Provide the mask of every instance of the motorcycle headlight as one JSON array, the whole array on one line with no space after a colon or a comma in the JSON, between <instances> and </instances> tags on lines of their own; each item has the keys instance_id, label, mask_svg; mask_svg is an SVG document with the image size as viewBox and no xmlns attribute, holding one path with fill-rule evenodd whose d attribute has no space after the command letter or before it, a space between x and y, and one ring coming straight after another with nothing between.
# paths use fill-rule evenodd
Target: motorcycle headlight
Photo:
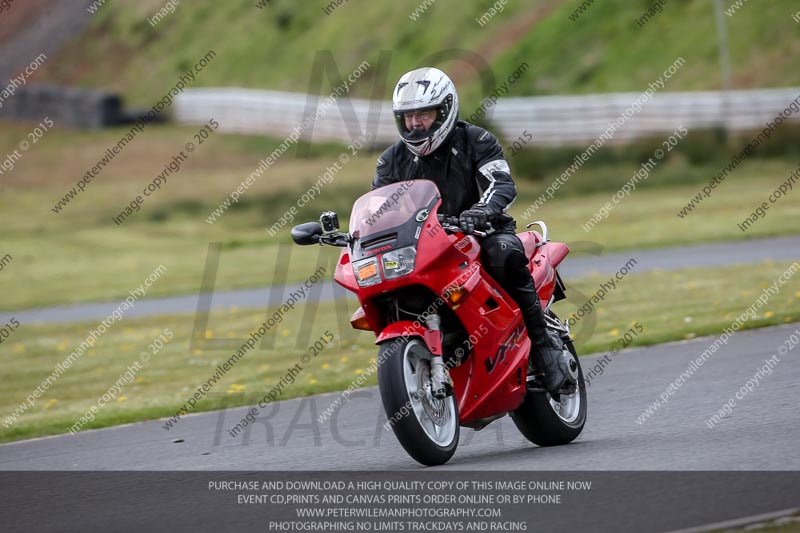
<instances>
[{"instance_id":1,"label":"motorcycle headlight","mask_svg":"<svg viewBox=\"0 0 800 533\"><path fill-rule=\"evenodd\" d=\"M380 283L381 279L379 271L377 258L373 257L357 261L352 264L354 272L358 285L362 287L366 287Z\"/></svg>"},{"instance_id":2,"label":"motorcycle headlight","mask_svg":"<svg viewBox=\"0 0 800 533\"><path fill-rule=\"evenodd\" d=\"M416 246L410 246L384 253L382 259L384 274L386 279L393 279L407 274L413 271L415 265L416 253Z\"/></svg>"}]
</instances>

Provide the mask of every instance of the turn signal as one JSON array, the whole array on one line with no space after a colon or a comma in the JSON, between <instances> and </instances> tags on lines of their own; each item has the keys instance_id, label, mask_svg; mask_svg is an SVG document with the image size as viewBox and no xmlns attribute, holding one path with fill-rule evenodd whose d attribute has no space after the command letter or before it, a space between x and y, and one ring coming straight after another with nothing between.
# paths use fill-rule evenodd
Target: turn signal
<instances>
[{"instance_id":1,"label":"turn signal","mask_svg":"<svg viewBox=\"0 0 800 533\"><path fill-rule=\"evenodd\" d=\"M447 294L447 298L450 303L455 306L459 304L468 294L467 289L463 287L459 287L449 291Z\"/></svg>"},{"instance_id":2,"label":"turn signal","mask_svg":"<svg viewBox=\"0 0 800 533\"><path fill-rule=\"evenodd\" d=\"M350 321L352 328L361 330L370 331L372 330L366 318L363 308L359 307L352 316Z\"/></svg>"}]
</instances>

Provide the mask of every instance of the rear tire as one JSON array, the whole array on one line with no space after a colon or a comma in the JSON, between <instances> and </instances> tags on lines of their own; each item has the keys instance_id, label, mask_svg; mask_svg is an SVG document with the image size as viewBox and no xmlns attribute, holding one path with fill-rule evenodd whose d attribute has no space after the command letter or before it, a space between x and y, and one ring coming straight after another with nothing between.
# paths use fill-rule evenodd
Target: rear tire
<instances>
[{"instance_id":1,"label":"rear tire","mask_svg":"<svg viewBox=\"0 0 800 533\"><path fill-rule=\"evenodd\" d=\"M528 440L540 446L553 446L567 444L579 436L585 424L587 409L587 396L583 373L571 339L564 344L578 363L578 380L576 392L572 395L559 395L560 402L556 402L552 395L546 392L528 390L522 405L511 413L511 417L518 429Z\"/></svg>"},{"instance_id":2,"label":"rear tire","mask_svg":"<svg viewBox=\"0 0 800 533\"><path fill-rule=\"evenodd\" d=\"M454 394L440 401L432 397L430 383L430 363L432 355L425 344L417 338L399 337L380 344L378 360L378 380L381 397L385 412L397 439L410 456L421 464L432 466L444 464L451 458L457 447L459 436L459 424L457 403Z\"/></svg>"}]
</instances>

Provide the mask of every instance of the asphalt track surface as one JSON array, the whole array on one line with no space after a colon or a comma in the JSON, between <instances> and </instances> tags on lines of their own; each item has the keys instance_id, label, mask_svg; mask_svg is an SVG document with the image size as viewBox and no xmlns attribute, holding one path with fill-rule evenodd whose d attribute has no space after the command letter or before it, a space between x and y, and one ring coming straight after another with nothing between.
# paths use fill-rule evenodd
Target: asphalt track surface
<instances>
[{"instance_id":1,"label":"asphalt track surface","mask_svg":"<svg viewBox=\"0 0 800 533\"><path fill-rule=\"evenodd\" d=\"M563 531L567 525L598 531L669 531L797 507L800 497L800 418L797 408L800 378L799 347L780 355L771 373L737 400L732 413L711 429L705 422L738 392L793 333L800 333L800 323L737 333L702 366L651 417L640 424L637 419L715 338L709 337L620 352L589 385L589 418L583 434L570 445L542 449L524 440L507 417L478 432L463 428L459 449L447 465L427 469L414 462L382 426L385 421L376 388L360 391L329 421L320 424L316 419L338 395L330 394L272 403L243 434L232 437L226 432L241 420L248 407L185 416L169 432L160 420L0 445L0 479L18 480L0 489L0 496L25 517L15 525L63 531L64 519L81 521L72 507L57 507L53 513L31 519L31 507L40 496L20 497L13 484L41 486L29 471L161 471L173 477L148 482L122 473L97 481L74 472L69 478L70 492L96 503L89 526L112 526L130 502L147 502L147 528L162 530L181 516L180 527L211 520L222 507L235 525L244 511L219 495L198 508L198 499L211 498L204 485L211 479L250 479L248 475L295 471L367 471L373 475L432 474L443 476L506 470L508 477L531 471L541 478L578 473L609 490L598 490L582 500L582 510L542 509L540 515L560 524L540 530ZM175 471L206 471L199 479L175 478ZM594 356L581 359L587 373L600 359ZM608 489L613 471L622 485ZM59 483L47 479L48 488ZM122 500L104 504L106 498Z\"/></svg>"},{"instance_id":2,"label":"asphalt track surface","mask_svg":"<svg viewBox=\"0 0 800 533\"><path fill-rule=\"evenodd\" d=\"M639 425L637 418L716 338L709 337L628 350L610 358L602 373L589 382L589 418L583 434L569 446L540 448L527 443L506 416L478 432L464 428L457 452L443 470L773 470L800 470L800 413L796 407L800 391L800 345L780 358L771 374L734 406L733 413L711 429L704 423L719 411L794 332L800 331L800 323L736 333L691 376L650 418ZM232 438L227 432L245 416L248 407L188 415L167 431L160 420L0 445L0 470L415 470L419 467L382 426L386 421L376 387L358 391L329 422L317 423L317 417L336 399L338 392L273 403L261 412L250 429ZM598 361L599 355L580 359L587 374ZM264 395L254 393L252 406Z\"/></svg>"},{"instance_id":3,"label":"asphalt track surface","mask_svg":"<svg viewBox=\"0 0 800 533\"><path fill-rule=\"evenodd\" d=\"M569 243L573 251L558 268L565 281L592 274L613 275L632 257L638 262L631 271L637 273L659 269L664 270L757 263L765 260L780 261L797 260L800 247L800 235L732 242L711 243L649 250L635 250L603 254L601 245L587 241ZM101 320L107 317L119 306L120 302L107 302L14 311L13 316L23 323L59 323L89 320ZM172 297L146 299L136 302L135 306L124 313L126 317L195 313L198 309L198 294ZM211 309L236 307L242 309L255 308L266 309L272 290L281 290L275 287L213 292ZM332 281L323 283L320 301L326 301L335 298ZM0 323L6 323L13 314L0 311ZM287 294L297 286L289 284L282 294ZM354 299L356 297L342 289L342 293Z\"/></svg>"}]
</instances>

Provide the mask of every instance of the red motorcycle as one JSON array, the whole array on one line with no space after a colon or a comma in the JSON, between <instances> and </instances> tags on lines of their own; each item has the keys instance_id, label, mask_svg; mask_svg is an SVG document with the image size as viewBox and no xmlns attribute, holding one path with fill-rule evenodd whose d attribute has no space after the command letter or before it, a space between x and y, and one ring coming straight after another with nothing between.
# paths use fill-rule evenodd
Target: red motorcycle
<instances>
[{"instance_id":1,"label":"red motorcycle","mask_svg":"<svg viewBox=\"0 0 800 533\"><path fill-rule=\"evenodd\" d=\"M457 228L457 218L437 214L442 199L433 181L413 180L377 188L355 201L350 218L350 233L341 233L336 213L324 212L319 222L304 223L291 230L295 244L323 244L344 247L334 274L335 281L357 295L361 306L350 319L354 328L373 331L377 336L379 389L388 421L402 446L416 461L429 466L447 463L458 445L460 425L478 430L509 413L522 435L539 446L568 444L580 434L586 421L587 399L583 374L566 325L550 311L551 303L565 298L564 287L555 269L569 251L567 245L548 241L546 224L537 222L543 232L525 231L520 234L548 324L565 342L564 356L569 372L568 384L557 394L549 394L534 375L528 375L530 343L517 304L481 269L479 240Z\"/></svg>"}]
</instances>

